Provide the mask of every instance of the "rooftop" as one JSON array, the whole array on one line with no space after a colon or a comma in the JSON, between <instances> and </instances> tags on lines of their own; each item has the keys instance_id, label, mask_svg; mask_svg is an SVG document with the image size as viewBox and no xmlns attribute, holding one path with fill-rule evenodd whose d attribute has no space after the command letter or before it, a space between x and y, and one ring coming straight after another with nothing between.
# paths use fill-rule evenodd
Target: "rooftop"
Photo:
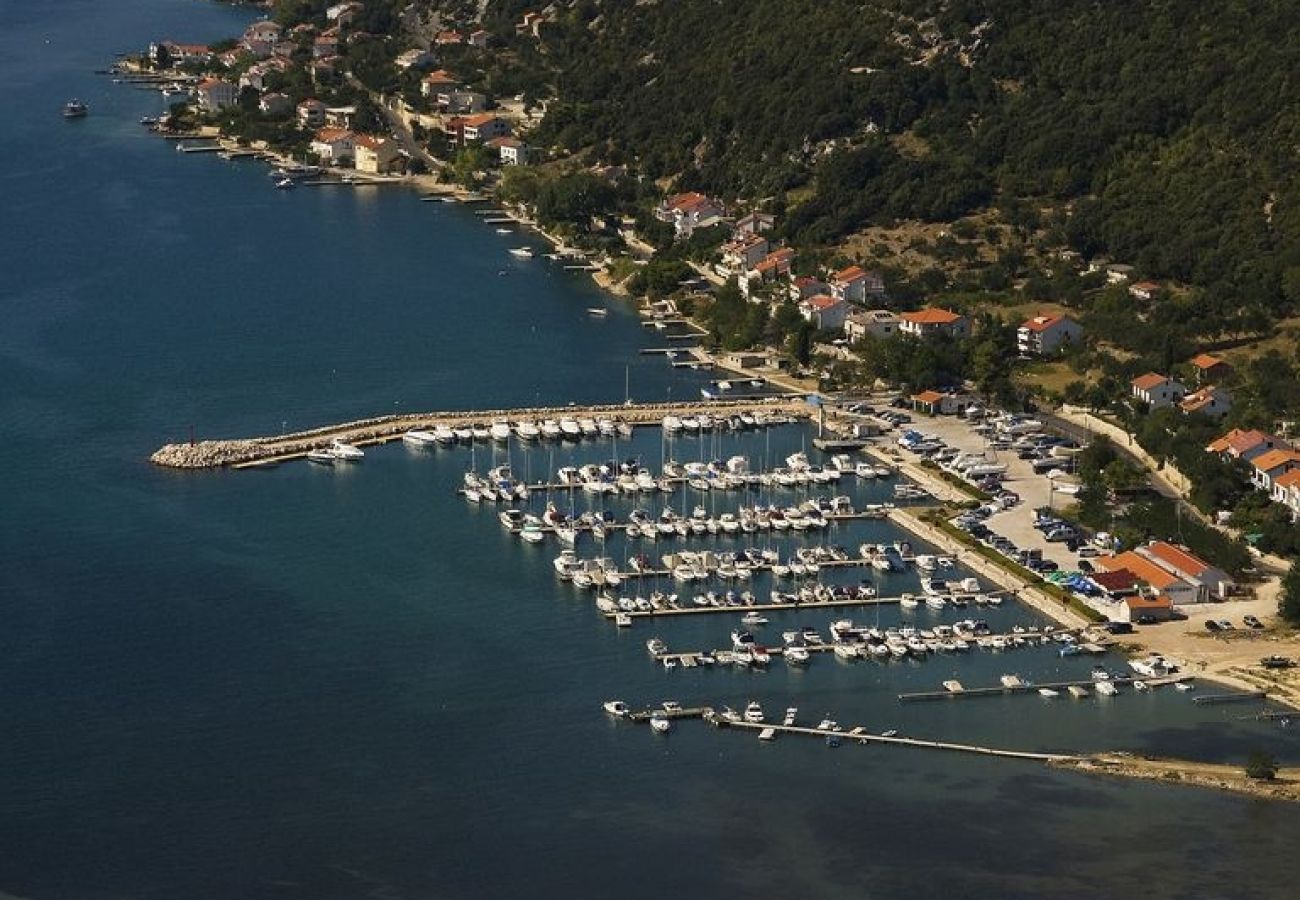
<instances>
[{"instance_id":1,"label":"rooftop","mask_svg":"<svg viewBox=\"0 0 1300 900\"><path fill-rule=\"evenodd\" d=\"M960 320L961 316L949 310L937 308L927 308L914 312L902 313L901 318L906 321L921 325L930 324L938 325L955 323Z\"/></svg>"},{"instance_id":2,"label":"rooftop","mask_svg":"<svg viewBox=\"0 0 1300 900\"><path fill-rule=\"evenodd\" d=\"M1300 454L1286 449L1272 449L1251 461L1251 465L1260 471L1267 472L1289 463L1294 464L1300 464Z\"/></svg>"},{"instance_id":3,"label":"rooftop","mask_svg":"<svg viewBox=\"0 0 1300 900\"><path fill-rule=\"evenodd\" d=\"M1150 390L1164 384L1170 380L1167 376L1157 373L1148 373L1133 379L1132 384L1134 388L1145 391Z\"/></svg>"},{"instance_id":4,"label":"rooftop","mask_svg":"<svg viewBox=\"0 0 1300 900\"><path fill-rule=\"evenodd\" d=\"M1176 572L1193 577L1198 577L1212 568L1210 564L1195 556L1186 550L1166 542L1157 541L1151 543L1144 548L1147 553Z\"/></svg>"},{"instance_id":5,"label":"rooftop","mask_svg":"<svg viewBox=\"0 0 1300 900\"><path fill-rule=\"evenodd\" d=\"M1180 579L1149 560L1133 551L1128 551L1112 557L1098 557L1097 564L1105 570L1112 572L1122 569L1126 569L1139 580L1158 590L1163 590L1180 583Z\"/></svg>"}]
</instances>

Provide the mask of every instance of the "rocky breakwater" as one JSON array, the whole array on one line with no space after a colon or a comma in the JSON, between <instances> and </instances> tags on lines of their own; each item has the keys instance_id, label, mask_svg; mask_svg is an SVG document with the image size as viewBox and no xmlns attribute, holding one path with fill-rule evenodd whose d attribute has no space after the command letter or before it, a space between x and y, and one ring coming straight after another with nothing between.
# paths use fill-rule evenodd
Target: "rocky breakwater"
<instances>
[{"instance_id":1,"label":"rocky breakwater","mask_svg":"<svg viewBox=\"0 0 1300 900\"><path fill-rule=\"evenodd\" d=\"M150 462L159 466L183 469L214 468L257 459L263 455L264 449L260 442L249 440L206 440L193 443L169 444L163 446L151 455Z\"/></svg>"}]
</instances>

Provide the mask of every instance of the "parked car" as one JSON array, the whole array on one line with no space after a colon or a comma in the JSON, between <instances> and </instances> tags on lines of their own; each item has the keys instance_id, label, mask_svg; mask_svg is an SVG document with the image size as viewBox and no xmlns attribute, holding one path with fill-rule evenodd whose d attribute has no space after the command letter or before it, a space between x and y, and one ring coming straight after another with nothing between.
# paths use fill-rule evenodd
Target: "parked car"
<instances>
[{"instance_id":1,"label":"parked car","mask_svg":"<svg viewBox=\"0 0 1300 900\"><path fill-rule=\"evenodd\" d=\"M1220 630L1225 631L1229 631L1234 630L1234 626L1229 620L1223 619L1216 622Z\"/></svg>"},{"instance_id":2,"label":"parked car","mask_svg":"<svg viewBox=\"0 0 1300 900\"><path fill-rule=\"evenodd\" d=\"M1104 627L1107 632L1111 634L1128 634L1134 631L1132 623L1126 622L1107 622Z\"/></svg>"},{"instance_id":3,"label":"parked car","mask_svg":"<svg viewBox=\"0 0 1300 900\"><path fill-rule=\"evenodd\" d=\"M1213 632L1218 632L1222 630L1218 622L1211 619L1207 619L1204 624L1207 630Z\"/></svg>"},{"instance_id":4,"label":"parked car","mask_svg":"<svg viewBox=\"0 0 1300 900\"><path fill-rule=\"evenodd\" d=\"M1244 624L1250 628L1255 629L1260 629L1264 627L1264 624L1255 616L1251 614L1248 614L1243 617Z\"/></svg>"}]
</instances>

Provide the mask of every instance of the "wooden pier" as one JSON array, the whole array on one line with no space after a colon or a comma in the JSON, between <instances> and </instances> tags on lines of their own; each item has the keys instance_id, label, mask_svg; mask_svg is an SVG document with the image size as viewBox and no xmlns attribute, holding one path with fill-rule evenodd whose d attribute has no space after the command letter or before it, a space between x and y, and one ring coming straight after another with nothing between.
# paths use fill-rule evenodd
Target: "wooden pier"
<instances>
[{"instance_id":1,"label":"wooden pier","mask_svg":"<svg viewBox=\"0 0 1300 900\"><path fill-rule=\"evenodd\" d=\"M1196 697L1194 702L1198 705L1213 705L1260 700L1266 700L1268 696L1266 691L1250 691L1241 693L1204 695Z\"/></svg>"},{"instance_id":2,"label":"wooden pier","mask_svg":"<svg viewBox=\"0 0 1300 900\"><path fill-rule=\"evenodd\" d=\"M787 610L799 610L886 606L899 604L902 597L856 597L852 598L823 601L793 602L761 602L753 605L731 606L696 606L650 610L607 612L600 613L608 620L613 621L622 614L634 620L641 619L681 617L696 615L722 614L741 615L745 613Z\"/></svg>"},{"instance_id":3,"label":"wooden pier","mask_svg":"<svg viewBox=\"0 0 1300 900\"><path fill-rule=\"evenodd\" d=\"M898 699L903 702L947 700L1014 695L1033 694L1044 688L1059 691L1067 691L1071 687L1095 688L1099 682L1091 679L1036 683L1023 682L1012 686L1001 685L986 687L907 693L899 694ZM1137 680L1142 680L1151 688L1192 680L1192 675L1179 675L1148 679L1139 679L1130 675L1123 675L1109 680L1115 685L1129 687Z\"/></svg>"}]
</instances>

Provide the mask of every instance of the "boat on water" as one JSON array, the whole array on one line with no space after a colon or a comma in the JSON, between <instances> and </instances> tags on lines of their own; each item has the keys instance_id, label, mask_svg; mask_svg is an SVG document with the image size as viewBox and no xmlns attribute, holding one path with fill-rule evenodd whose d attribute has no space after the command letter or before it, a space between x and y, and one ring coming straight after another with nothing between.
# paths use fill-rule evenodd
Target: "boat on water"
<instances>
[{"instance_id":1,"label":"boat on water","mask_svg":"<svg viewBox=\"0 0 1300 900\"><path fill-rule=\"evenodd\" d=\"M511 434L511 430L510 426L507 422L498 420L493 422L490 427L489 432L491 439L495 441L504 443L509 441Z\"/></svg>"},{"instance_id":2,"label":"boat on water","mask_svg":"<svg viewBox=\"0 0 1300 900\"><path fill-rule=\"evenodd\" d=\"M330 444L329 451L336 460L347 462L359 462L364 458L365 454L359 447L336 439Z\"/></svg>"},{"instance_id":3,"label":"boat on water","mask_svg":"<svg viewBox=\"0 0 1300 900\"><path fill-rule=\"evenodd\" d=\"M1038 693L1045 698L1054 698L1060 695L1059 691L1049 688L1043 687L1045 688L1039 688Z\"/></svg>"},{"instance_id":4,"label":"boat on water","mask_svg":"<svg viewBox=\"0 0 1300 900\"><path fill-rule=\"evenodd\" d=\"M592 307L586 309L587 314L594 317L604 317L608 314L608 310L600 307Z\"/></svg>"},{"instance_id":5,"label":"boat on water","mask_svg":"<svg viewBox=\"0 0 1300 900\"><path fill-rule=\"evenodd\" d=\"M518 247L514 248L511 248L508 252L512 255L519 258L532 258L534 255L533 251L529 248L525 247Z\"/></svg>"},{"instance_id":6,"label":"boat on water","mask_svg":"<svg viewBox=\"0 0 1300 900\"><path fill-rule=\"evenodd\" d=\"M425 430L415 429L404 433L402 439L404 444L420 447L427 446L435 443L437 439L433 432Z\"/></svg>"},{"instance_id":7,"label":"boat on water","mask_svg":"<svg viewBox=\"0 0 1300 900\"><path fill-rule=\"evenodd\" d=\"M769 726L761 730L759 736L759 741L770 742L776 740L777 733L775 728Z\"/></svg>"},{"instance_id":8,"label":"boat on water","mask_svg":"<svg viewBox=\"0 0 1300 900\"><path fill-rule=\"evenodd\" d=\"M1089 692L1086 688L1080 685L1071 685L1068 689L1068 691L1073 698L1080 698L1088 696Z\"/></svg>"},{"instance_id":9,"label":"boat on water","mask_svg":"<svg viewBox=\"0 0 1300 900\"><path fill-rule=\"evenodd\" d=\"M750 701L746 707L743 715L744 721L757 724L764 722L764 714L761 705L758 701Z\"/></svg>"},{"instance_id":10,"label":"boat on water","mask_svg":"<svg viewBox=\"0 0 1300 900\"><path fill-rule=\"evenodd\" d=\"M509 235L513 233L511 229L499 227L495 229L497 234L504 235Z\"/></svg>"},{"instance_id":11,"label":"boat on water","mask_svg":"<svg viewBox=\"0 0 1300 900\"><path fill-rule=\"evenodd\" d=\"M63 108L62 114L65 119L79 119L88 116L89 107L84 102L74 99L68 101Z\"/></svg>"},{"instance_id":12,"label":"boat on water","mask_svg":"<svg viewBox=\"0 0 1300 900\"><path fill-rule=\"evenodd\" d=\"M297 184L294 180L286 177L275 182L275 188L279 190L288 190L296 188Z\"/></svg>"},{"instance_id":13,"label":"boat on water","mask_svg":"<svg viewBox=\"0 0 1300 900\"><path fill-rule=\"evenodd\" d=\"M665 713L659 712L654 712L650 718L650 724L653 731L657 733L667 733L671 728L671 721Z\"/></svg>"},{"instance_id":14,"label":"boat on water","mask_svg":"<svg viewBox=\"0 0 1300 900\"><path fill-rule=\"evenodd\" d=\"M607 714L617 717L624 717L628 715L630 710L628 706L624 701L618 700L608 700L601 705Z\"/></svg>"},{"instance_id":15,"label":"boat on water","mask_svg":"<svg viewBox=\"0 0 1300 900\"><path fill-rule=\"evenodd\" d=\"M1111 681L1098 681L1095 686L1096 694L1103 696L1116 696L1119 692L1118 687Z\"/></svg>"},{"instance_id":16,"label":"boat on water","mask_svg":"<svg viewBox=\"0 0 1300 900\"><path fill-rule=\"evenodd\" d=\"M318 448L308 452L306 458L310 462L322 465L332 466L336 460L334 454L327 448Z\"/></svg>"}]
</instances>

